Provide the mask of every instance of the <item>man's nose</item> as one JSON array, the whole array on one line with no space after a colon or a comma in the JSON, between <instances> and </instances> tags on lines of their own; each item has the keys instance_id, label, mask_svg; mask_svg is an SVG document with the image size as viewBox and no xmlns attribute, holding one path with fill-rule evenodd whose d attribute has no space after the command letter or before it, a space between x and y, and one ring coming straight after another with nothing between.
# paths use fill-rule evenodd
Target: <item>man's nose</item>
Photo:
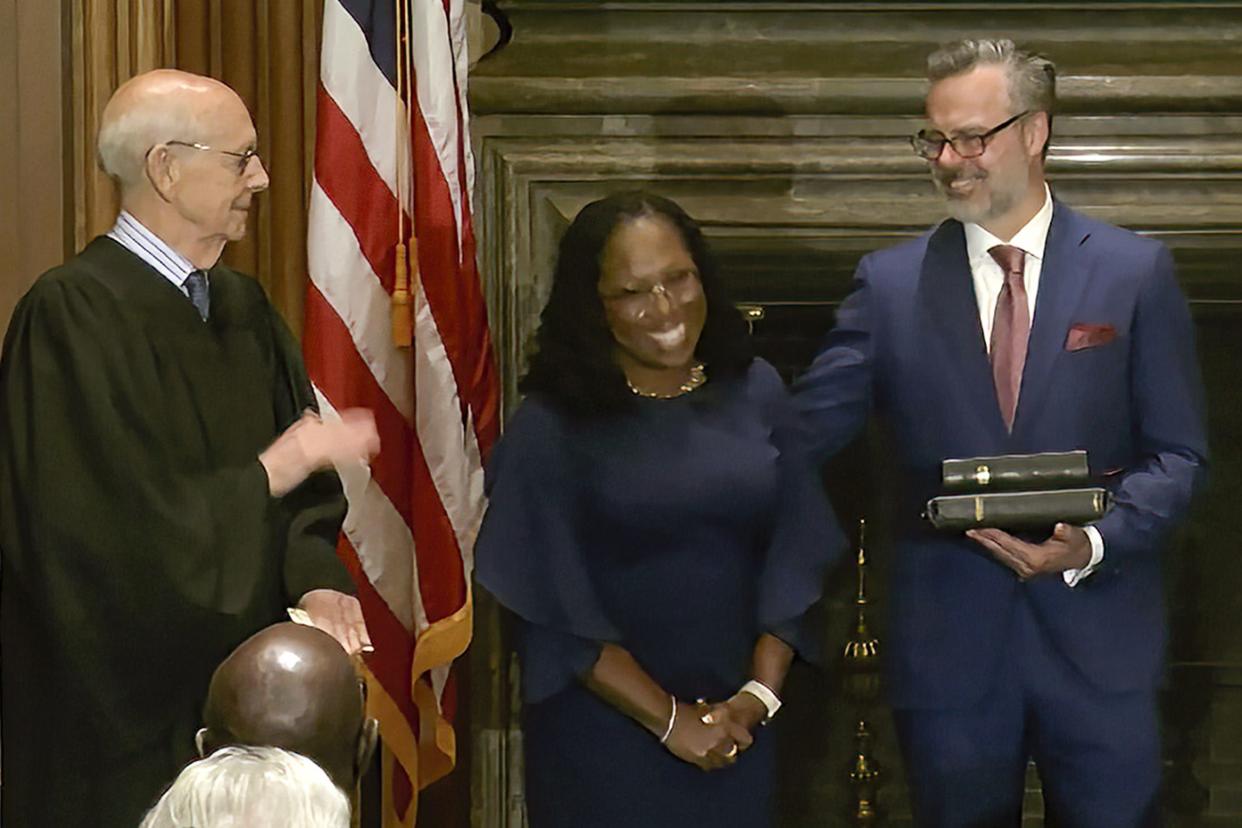
<instances>
[{"instance_id":1,"label":"man's nose","mask_svg":"<svg viewBox=\"0 0 1242 828\"><path fill-rule=\"evenodd\" d=\"M960 166L969 159L967 159L960 155L952 143L947 140L942 146L939 155L934 159L932 159L932 163L938 166L955 168Z\"/></svg>"},{"instance_id":2,"label":"man's nose","mask_svg":"<svg viewBox=\"0 0 1242 828\"><path fill-rule=\"evenodd\" d=\"M262 191L267 189L270 183L269 177L265 167L260 157L256 155L252 158L247 171L249 178L247 184L248 189L254 192Z\"/></svg>"}]
</instances>

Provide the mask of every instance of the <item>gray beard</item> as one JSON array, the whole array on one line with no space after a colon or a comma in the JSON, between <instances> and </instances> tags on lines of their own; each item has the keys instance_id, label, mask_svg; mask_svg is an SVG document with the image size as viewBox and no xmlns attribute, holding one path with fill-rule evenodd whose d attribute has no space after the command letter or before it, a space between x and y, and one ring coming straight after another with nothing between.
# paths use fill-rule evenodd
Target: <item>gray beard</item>
<instances>
[{"instance_id":1,"label":"gray beard","mask_svg":"<svg viewBox=\"0 0 1242 828\"><path fill-rule=\"evenodd\" d=\"M995 175L990 175L984 180L991 185L989 202L982 205L971 204L968 200L953 198L947 184L933 174L933 182L937 190L944 198L948 216L964 223L984 224L1009 212L1022 198L1022 187L1016 187L1011 190L1006 188L1003 181L998 182Z\"/></svg>"},{"instance_id":2,"label":"gray beard","mask_svg":"<svg viewBox=\"0 0 1242 828\"><path fill-rule=\"evenodd\" d=\"M964 223L984 224L989 221L1005 214L1014 207L1018 199L1013 194L993 191L990 200L987 204L979 205L972 204L962 199L955 199L946 195L945 200L948 216ZM944 188L940 191L945 194Z\"/></svg>"}]
</instances>

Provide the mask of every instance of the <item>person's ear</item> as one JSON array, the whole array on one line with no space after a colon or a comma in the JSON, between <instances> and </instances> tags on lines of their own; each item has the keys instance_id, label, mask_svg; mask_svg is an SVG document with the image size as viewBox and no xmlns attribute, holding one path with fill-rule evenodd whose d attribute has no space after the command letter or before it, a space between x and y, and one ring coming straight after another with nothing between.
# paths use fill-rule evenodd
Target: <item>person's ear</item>
<instances>
[{"instance_id":1,"label":"person's ear","mask_svg":"<svg viewBox=\"0 0 1242 828\"><path fill-rule=\"evenodd\" d=\"M165 201L171 201L172 190L179 180L181 172L180 165L166 144L156 144L148 152L144 158L144 169L147 179L158 196Z\"/></svg>"},{"instance_id":2,"label":"person's ear","mask_svg":"<svg viewBox=\"0 0 1242 828\"><path fill-rule=\"evenodd\" d=\"M379 722L375 719L367 716L360 731L355 758L355 782L359 781L370 766L378 741Z\"/></svg>"},{"instance_id":3,"label":"person's ear","mask_svg":"<svg viewBox=\"0 0 1242 828\"><path fill-rule=\"evenodd\" d=\"M207 755L207 749L206 744L209 733L208 728L202 727L196 731L195 738L195 744L199 758L205 758Z\"/></svg>"},{"instance_id":4,"label":"person's ear","mask_svg":"<svg viewBox=\"0 0 1242 828\"><path fill-rule=\"evenodd\" d=\"M1026 145L1027 155L1032 156L1041 156L1050 136L1050 123L1048 113L1039 111L1032 114L1027 118L1023 134Z\"/></svg>"}]
</instances>

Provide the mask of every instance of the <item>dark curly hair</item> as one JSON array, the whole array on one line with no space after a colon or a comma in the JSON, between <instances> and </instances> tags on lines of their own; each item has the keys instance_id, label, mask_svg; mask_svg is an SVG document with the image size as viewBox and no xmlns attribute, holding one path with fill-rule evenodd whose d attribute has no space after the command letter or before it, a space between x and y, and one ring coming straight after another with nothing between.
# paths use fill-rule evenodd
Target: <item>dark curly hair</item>
<instances>
[{"instance_id":1,"label":"dark curly hair","mask_svg":"<svg viewBox=\"0 0 1242 828\"><path fill-rule=\"evenodd\" d=\"M618 192L589 204L580 211L562 237L549 300L543 310L528 371L518 385L522 393L540 392L568 413L584 417L596 417L625 411L634 401L623 372L612 356L615 344L598 291L601 258L608 240L617 226L643 216L661 216L677 229L699 272L707 307L705 324L695 351L696 357L704 363L707 377L717 380L742 375L755 357L746 321L727 296L698 224L670 199L641 191Z\"/></svg>"}]
</instances>

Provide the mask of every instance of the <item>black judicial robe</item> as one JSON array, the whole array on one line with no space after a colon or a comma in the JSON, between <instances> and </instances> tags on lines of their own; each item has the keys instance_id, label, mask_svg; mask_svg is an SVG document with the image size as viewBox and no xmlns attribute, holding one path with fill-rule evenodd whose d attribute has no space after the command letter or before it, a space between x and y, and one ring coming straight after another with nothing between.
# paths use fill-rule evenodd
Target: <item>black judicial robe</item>
<instances>
[{"instance_id":1,"label":"black judicial robe","mask_svg":"<svg viewBox=\"0 0 1242 828\"><path fill-rule=\"evenodd\" d=\"M172 284L113 240L101 236L70 262L43 275L15 310L0 363L0 669L3 687L3 825L133 827L194 751L193 741L211 671L239 642L282 616L309 589L324 587L353 592L351 582L334 549L345 506L336 475L317 474L284 499L271 499L258 454L314 400L297 346L256 282L219 264L210 271L211 315L206 323Z\"/></svg>"}]
</instances>

